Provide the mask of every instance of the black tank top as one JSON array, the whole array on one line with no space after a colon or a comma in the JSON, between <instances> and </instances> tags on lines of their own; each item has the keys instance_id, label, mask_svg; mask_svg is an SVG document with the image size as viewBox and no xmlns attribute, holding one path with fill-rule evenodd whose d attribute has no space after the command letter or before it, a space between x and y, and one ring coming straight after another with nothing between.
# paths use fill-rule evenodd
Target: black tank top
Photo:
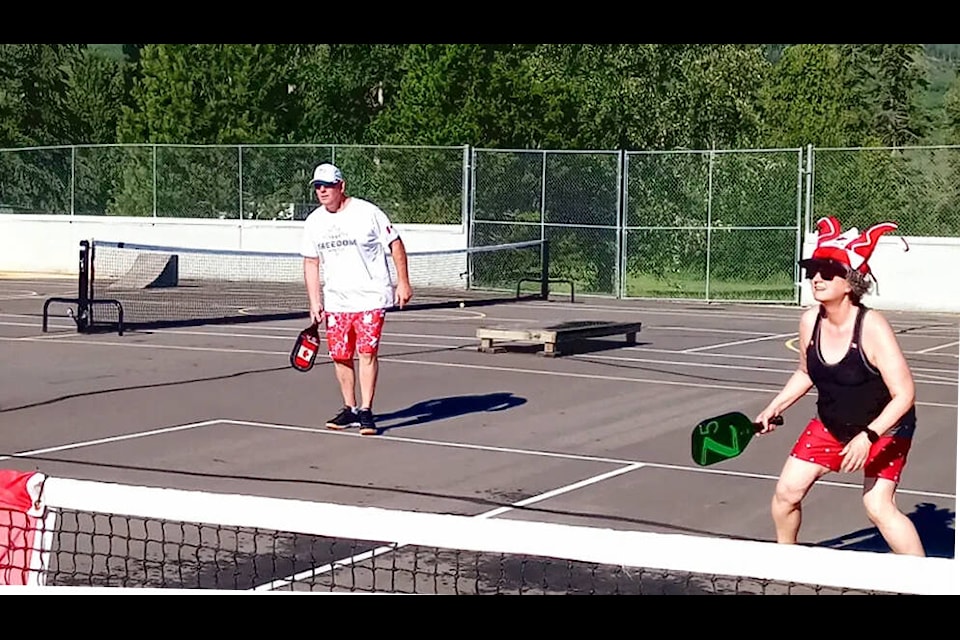
<instances>
[{"instance_id":1,"label":"black tank top","mask_svg":"<svg viewBox=\"0 0 960 640\"><path fill-rule=\"evenodd\" d=\"M820 351L820 327L822 312L818 314L813 330L812 338L807 350L807 365L808 373L818 392L817 406L819 418L827 429L841 442L846 443L879 415L890 400L891 396L879 372L867 359L860 347L863 319L869 309L861 305L858 310L851 342L847 352L837 364L825 364ZM901 419L898 425L884 435L910 436L916 423L915 408L912 406Z\"/></svg>"}]
</instances>

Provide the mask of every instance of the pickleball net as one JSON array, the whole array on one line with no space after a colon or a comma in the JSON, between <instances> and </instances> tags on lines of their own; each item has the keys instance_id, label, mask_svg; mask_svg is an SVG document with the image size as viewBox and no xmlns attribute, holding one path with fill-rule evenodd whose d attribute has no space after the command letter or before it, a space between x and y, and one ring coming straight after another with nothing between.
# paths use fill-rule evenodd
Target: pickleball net
<instances>
[{"instance_id":1,"label":"pickleball net","mask_svg":"<svg viewBox=\"0 0 960 640\"><path fill-rule=\"evenodd\" d=\"M117 326L141 327L236 322L307 317L308 302L304 285L303 258L297 253L204 249L95 240L81 242L78 325L82 329ZM548 240L538 240L468 248L408 252L408 271L414 294L410 309L482 305L547 297L549 265ZM388 264L393 282L397 282L396 266L390 256Z\"/></svg>"},{"instance_id":2,"label":"pickleball net","mask_svg":"<svg viewBox=\"0 0 960 640\"><path fill-rule=\"evenodd\" d=\"M916 558L876 552L829 549L681 534L655 533L529 521L521 508L474 516L428 513L277 498L129 485L52 477L45 480L44 499L49 516L38 520L49 542L41 563L32 565L33 583L48 587L128 589L188 589L435 594L663 594L667 595L734 594L957 594L956 562L947 558Z\"/></svg>"}]
</instances>

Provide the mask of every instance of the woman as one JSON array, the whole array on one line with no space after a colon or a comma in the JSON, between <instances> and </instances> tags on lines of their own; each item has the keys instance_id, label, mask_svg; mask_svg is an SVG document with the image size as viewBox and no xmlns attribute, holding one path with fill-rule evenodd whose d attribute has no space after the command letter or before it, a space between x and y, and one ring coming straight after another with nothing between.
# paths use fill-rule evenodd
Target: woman
<instances>
[{"instance_id":1,"label":"woman","mask_svg":"<svg viewBox=\"0 0 960 640\"><path fill-rule=\"evenodd\" d=\"M860 234L855 227L842 234L838 219L831 217L818 220L818 245L810 258L800 261L818 304L802 314L799 329L799 366L783 388L756 418L764 434L776 429L769 419L781 414L816 385L818 396L816 414L799 436L781 472L771 504L778 543L796 544L802 517L802 501L814 483L829 472L864 472L863 501L868 517L878 529L894 553L924 556L924 550L914 524L896 507L895 494L912 440L916 422L914 381L911 372L890 325L880 313L863 305L861 299L870 290L872 275L867 262L880 236L898 227L893 223L880 223Z\"/></svg>"}]
</instances>

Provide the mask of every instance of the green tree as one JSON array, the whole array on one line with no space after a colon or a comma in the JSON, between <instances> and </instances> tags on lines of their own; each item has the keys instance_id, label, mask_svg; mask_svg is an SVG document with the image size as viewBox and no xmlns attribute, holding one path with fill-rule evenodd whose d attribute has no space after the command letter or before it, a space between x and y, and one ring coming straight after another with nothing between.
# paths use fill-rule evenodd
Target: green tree
<instances>
[{"instance_id":1,"label":"green tree","mask_svg":"<svg viewBox=\"0 0 960 640\"><path fill-rule=\"evenodd\" d=\"M944 100L944 107L946 114L946 122L949 129L949 138L950 144L960 144L960 77L959 75L946 94Z\"/></svg>"},{"instance_id":2,"label":"green tree","mask_svg":"<svg viewBox=\"0 0 960 640\"><path fill-rule=\"evenodd\" d=\"M960 45L956 44L923 44L925 54L937 59L957 62L960 61Z\"/></svg>"},{"instance_id":3,"label":"green tree","mask_svg":"<svg viewBox=\"0 0 960 640\"><path fill-rule=\"evenodd\" d=\"M852 61L852 69L856 77L856 91L863 93L865 103L869 105L871 114L870 129L885 146L904 146L918 144L931 124L930 117L920 106L920 99L929 82L922 64L923 46L918 44L869 44L864 45L841 45L841 50Z\"/></svg>"},{"instance_id":4,"label":"green tree","mask_svg":"<svg viewBox=\"0 0 960 640\"><path fill-rule=\"evenodd\" d=\"M123 105L128 101L127 79L131 65L87 50L74 60L67 72L67 89L66 98L71 120L71 144L111 144L117 141L117 129Z\"/></svg>"},{"instance_id":5,"label":"green tree","mask_svg":"<svg viewBox=\"0 0 960 640\"><path fill-rule=\"evenodd\" d=\"M68 100L69 72L73 62L81 55L81 45L11 44L1 44L0 49L0 147L48 146L71 143L73 134Z\"/></svg>"},{"instance_id":6,"label":"green tree","mask_svg":"<svg viewBox=\"0 0 960 640\"><path fill-rule=\"evenodd\" d=\"M400 62L408 45L323 44L319 45L302 45L294 77L295 93L302 110L302 116L291 133L292 139L298 142L314 144L357 144L377 142L375 133L370 130L371 123L396 99L403 74Z\"/></svg>"},{"instance_id":7,"label":"green tree","mask_svg":"<svg viewBox=\"0 0 960 640\"><path fill-rule=\"evenodd\" d=\"M701 149L754 147L759 144L762 114L759 108L759 96L770 68L761 46L723 44L683 48L676 71L681 81L667 85L673 88L669 107L677 137L685 138L683 145L690 148Z\"/></svg>"},{"instance_id":8,"label":"green tree","mask_svg":"<svg viewBox=\"0 0 960 640\"><path fill-rule=\"evenodd\" d=\"M68 97L69 74L73 61L80 56L81 45L2 44L0 48L0 148L14 148L62 145L71 143L73 121ZM0 202L4 210L39 213L65 213L70 211L69 197L71 177L69 148L47 148L0 154Z\"/></svg>"},{"instance_id":9,"label":"green tree","mask_svg":"<svg viewBox=\"0 0 960 640\"><path fill-rule=\"evenodd\" d=\"M236 144L277 143L287 141L294 123L299 121L299 106L291 91L292 65L297 59L297 45L194 45L175 44L171 45L146 45L140 50L139 75L132 87L132 106L124 108L119 129L120 142L190 144Z\"/></svg>"},{"instance_id":10,"label":"green tree","mask_svg":"<svg viewBox=\"0 0 960 640\"><path fill-rule=\"evenodd\" d=\"M301 45L146 45L140 50L139 73L132 87L131 106L124 108L117 131L122 142L185 145L233 145L289 142L301 116L300 103L295 93L294 70L300 58ZM241 172L236 148L159 148L126 161L122 181L111 209L117 213L134 212L150 213L153 209L152 192L155 183L157 215L238 218L244 208L258 216L263 208L277 209L277 198L268 192L278 188L274 179L269 187L253 186L261 176L250 170L243 187L244 192L238 199L238 177Z\"/></svg>"},{"instance_id":11,"label":"green tree","mask_svg":"<svg viewBox=\"0 0 960 640\"><path fill-rule=\"evenodd\" d=\"M767 83L761 91L761 108L763 113L765 147L797 147L811 144L822 147L854 146L862 142L867 119L867 106L862 95L853 90L853 74L851 62L836 45L825 44L796 44L785 48L779 61L772 70Z\"/></svg>"},{"instance_id":12,"label":"green tree","mask_svg":"<svg viewBox=\"0 0 960 640\"><path fill-rule=\"evenodd\" d=\"M663 45L590 45L539 45L529 61L540 103L531 115L535 118L542 117L543 124L540 134L544 148L575 149L627 149L660 148L673 145L672 130L664 119L665 85L671 76L670 59Z\"/></svg>"},{"instance_id":13,"label":"green tree","mask_svg":"<svg viewBox=\"0 0 960 640\"><path fill-rule=\"evenodd\" d=\"M629 149L709 148L754 143L759 132L759 114L756 108L757 96L769 66L759 45L540 45L529 59L536 95L543 97L530 116L543 122L543 139L563 145L552 148Z\"/></svg>"},{"instance_id":14,"label":"green tree","mask_svg":"<svg viewBox=\"0 0 960 640\"><path fill-rule=\"evenodd\" d=\"M524 143L521 123L529 122L527 90L530 84L522 63L527 45L431 44L408 45L400 64L404 74L397 95L371 125L371 139L386 144L510 146Z\"/></svg>"},{"instance_id":15,"label":"green tree","mask_svg":"<svg viewBox=\"0 0 960 640\"><path fill-rule=\"evenodd\" d=\"M950 179L944 181L947 186L948 195L946 199L950 222L949 229L953 230L953 235L960 235L960 220L957 216L960 211L960 152L956 149L950 149L949 161ZM960 145L960 76L958 76L946 94L944 100L945 119L948 127L948 144Z\"/></svg>"}]
</instances>

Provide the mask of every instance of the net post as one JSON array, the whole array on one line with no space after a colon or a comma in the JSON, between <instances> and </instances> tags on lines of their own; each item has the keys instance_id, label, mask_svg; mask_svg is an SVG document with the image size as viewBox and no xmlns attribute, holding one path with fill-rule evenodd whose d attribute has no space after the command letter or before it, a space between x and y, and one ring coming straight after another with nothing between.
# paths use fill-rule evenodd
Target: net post
<instances>
[{"instance_id":1,"label":"net post","mask_svg":"<svg viewBox=\"0 0 960 640\"><path fill-rule=\"evenodd\" d=\"M550 259L549 240L547 239L543 239L541 247L541 290L540 294L542 299L549 300Z\"/></svg>"},{"instance_id":2,"label":"net post","mask_svg":"<svg viewBox=\"0 0 960 640\"><path fill-rule=\"evenodd\" d=\"M83 332L88 328L90 317L89 286L90 248L90 244L89 240L81 240L79 252L79 270L77 304L78 306L76 319L78 332Z\"/></svg>"}]
</instances>

